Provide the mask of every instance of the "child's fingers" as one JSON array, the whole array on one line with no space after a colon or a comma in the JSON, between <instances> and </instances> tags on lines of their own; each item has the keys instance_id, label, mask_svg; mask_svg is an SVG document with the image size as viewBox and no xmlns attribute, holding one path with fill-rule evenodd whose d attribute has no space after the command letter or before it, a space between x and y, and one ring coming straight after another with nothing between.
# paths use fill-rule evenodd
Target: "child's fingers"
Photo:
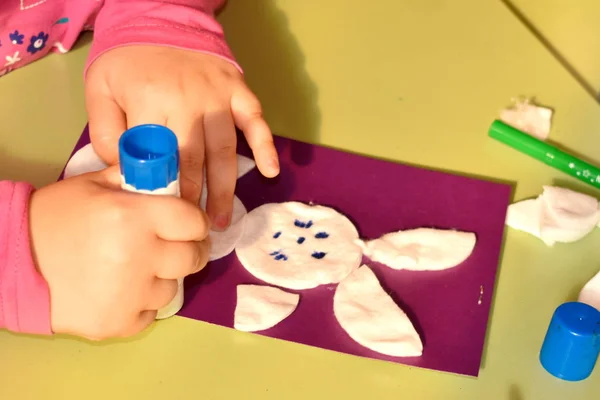
<instances>
[{"instance_id":1,"label":"child's fingers","mask_svg":"<svg viewBox=\"0 0 600 400\"><path fill-rule=\"evenodd\" d=\"M279 162L277 152L274 146L272 135L269 127L262 115L262 111L260 103L254 94L244 85L234 93L231 100L231 108L235 123L243 132L253 153L258 168L263 175L267 177L276 177L279 173Z\"/></svg>"},{"instance_id":2,"label":"child's fingers","mask_svg":"<svg viewBox=\"0 0 600 400\"><path fill-rule=\"evenodd\" d=\"M209 254L209 240L201 241L175 242L162 241L161 245L160 254L156 260L155 274L157 278L164 279L174 279L183 278L187 276L198 272L207 265Z\"/></svg>"},{"instance_id":3,"label":"child's fingers","mask_svg":"<svg viewBox=\"0 0 600 400\"><path fill-rule=\"evenodd\" d=\"M171 129L177 136L180 149L180 174L181 196L195 204L198 204L202 190L205 145L204 144L204 134L203 119L201 115L197 115L181 110L181 112L174 115L168 115L167 127Z\"/></svg>"},{"instance_id":4,"label":"child's fingers","mask_svg":"<svg viewBox=\"0 0 600 400\"><path fill-rule=\"evenodd\" d=\"M158 237L164 240L171 241L203 241L208 235L210 227L210 222L207 216L197 205L173 196L160 196L148 195L146 196L137 196L136 201L137 207L145 209L148 221L152 224L155 232Z\"/></svg>"},{"instance_id":5,"label":"child's fingers","mask_svg":"<svg viewBox=\"0 0 600 400\"><path fill-rule=\"evenodd\" d=\"M102 94L86 94L86 106L88 115L90 136L91 142L95 152L108 164L112 165L118 163L118 140L120 136L127 128L127 122L125 114L121 108L112 98Z\"/></svg>"},{"instance_id":6,"label":"child's fingers","mask_svg":"<svg viewBox=\"0 0 600 400\"><path fill-rule=\"evenodd\" d=\"M147 310L158 310L168 305L175 297L178 291L178 281L175 279L156 279L152 284L147 306Z\"/></svg>"},{"instance_id":7,"label":"child's fingers","mask_svg":"<svg viewBox=\"0 0 600 400\"><path fill-rule=\"evenodd\" d=\"M147 310L141 312L138 317L134 320L131 326L124 332L119 336L124 337L129 337L137 334L143 331L151 325L155 320L157 314L157 310Z\"/></svg>"},{"instance_id":8,"label":"child's fingers","mask_svg":"<svg viewBox=\"0 0 600 400\"><path fill-rule=\"evenodd\" d=\"M207 184L207 212L215 228L219 230L225 230L230 224L237 173L236 139L235 128L229 108L218 112L205 114L204 119L205 132Z\"/></svg>"}]
</instances>

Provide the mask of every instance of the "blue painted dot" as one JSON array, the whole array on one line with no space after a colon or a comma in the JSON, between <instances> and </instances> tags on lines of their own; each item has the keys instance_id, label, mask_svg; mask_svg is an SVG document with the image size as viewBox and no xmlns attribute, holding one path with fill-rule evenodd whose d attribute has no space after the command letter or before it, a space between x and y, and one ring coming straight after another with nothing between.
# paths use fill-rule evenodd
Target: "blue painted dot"
<instances>
[{"instance_id":1,"label":"blue painted dot","mask_svg":"<svg viewBox=\"0 0 600 400\"><path fill-rule=\"evenodd\" d=\"M285 260L283 261L287 260L287 257L283 254L279 254L275 256L275 260L279 261L280 260Z\"/></svg>"},{"instance_id":2,"label":"blue painted dot","mask_svg":"<svg viewBox=\"0 0 600 400\"><path fill-rule=\"evenodd\" d=\"M300 244L302 244L305 240L305 238L304 237L300 237L297 239L297 243Z\"/></svg>"},{"instance_id":3,"label":"blue painted dot","mask_svg":"<svg viewBox=\"0 0 600 400\"><path fill-rule=\"evenodd\" d=\"M306 224L305 228L307 229L309 228L314 224L312 223L314 222L310 221Z\"/></svg>"},{"instance_id":4,"label":"blue painted dot","mask_svg":"<svg viewBox=\"0 0 600 400\"><path fill-rule=\"evenodd\" d=\"M304 228L306 225L305 223L296 219L294 222L294 224L297 228L298 227Z\"/></svg>"},{"instance_id":5,"label":"blue painted dot","mask_svg":"<svg viewBox=\"0 0 600 400\"><path fill-rule=\"evenodd\" d=\"M324 239L329 237L329 234L325 232L317 232L319 233L315 234L315 238L320 239Z\"/></svg>"},{"instance_id":6,"label":"blue painted dot","mask_svg":"<svg viewBox=\"0 0 600 400\"><path fill-rule=\"evenodd\" d=\"M312 257L316 259L321 259L325 257L326 253L324 252L318 252L316 251L312 253Z\"/></svg>"},{"instance_id":7,"label":"blue painted dot","mask_svg":"<svg viewBox=\"0 0 600 400\"><path fill-rule=\"evenodd\" d=\"M276 256L275 255L279 254L279 251L275 251L269 254L272 256Z\"/></svg>"},{"instance_id":8,"label":"blue painted dot","mask_svg":"<svg viewBox=\"0 0 600 400\"><path fill-rule=\"evenodd\" d=\"M280 237L281 233L280 231L278 232L277 232L273 235L274 236L272 237L276 239Z\"/></svg>"}]
</instances>

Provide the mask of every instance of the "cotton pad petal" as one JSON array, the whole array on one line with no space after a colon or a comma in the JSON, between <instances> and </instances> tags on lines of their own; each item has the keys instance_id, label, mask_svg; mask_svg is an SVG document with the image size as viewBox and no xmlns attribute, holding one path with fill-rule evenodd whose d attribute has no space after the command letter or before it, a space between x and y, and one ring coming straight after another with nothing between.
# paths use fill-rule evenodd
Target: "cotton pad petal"
<instances>
[{"instance_id":1,"label":"cotton pad petal","mask_svg":"<svg viewBox=\"0 0 600 400\"><path fill-rule=\"evenodd\" d=\"M372 260L398 270L402 269L423 271L430 270L441 270L454 267L465 261L473 252L476 242L476 237L474 233L428 228L420 228L416 229L387 233L378 239L362 242L363 254Z\"/></svg>"},{"instance_id":2,"label":"cotton pad petal","mask_svg":"<svg viewBox=\"0 0 600 400\"><path fill-rule=\"evenodd\" d=\"M421 356L423 351L422 342L412 323L405 313L382 288L376 276L368 266L364 265L355 271L338 285L334 295L334 313L337 320L346 333L355 341L366 348L385 355L400 357L414 357Z\"/></svg>"},{"instance_id":3,"label":"cotton pad petal","mask_svg":"<svg viewBox=\"0 0 600 400\"><path fill-rule=\"evenodd\" d=\"M300 296L298 294L290 293L274 287L257 285L237 285L237 301L234 318L234 328L238 330L250 332L266 330L276 325L292 314L298 305Z\"/></svg>"}]
</instances>

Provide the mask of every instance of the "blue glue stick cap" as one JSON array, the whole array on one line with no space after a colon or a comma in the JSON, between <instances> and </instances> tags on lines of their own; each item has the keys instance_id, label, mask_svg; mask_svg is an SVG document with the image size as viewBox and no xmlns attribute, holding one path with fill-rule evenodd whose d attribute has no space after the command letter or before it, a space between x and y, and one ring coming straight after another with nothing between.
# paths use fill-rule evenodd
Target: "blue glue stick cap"
<instances>
[{"instance_id":1,"label":"blue glue stick cap","mask_svg":"<svg viewBox=\"0 0 600 400\"><path fill-rule=\"evenodd\" d=\"M578 302L570 302L561 305L556 309L552 318L540 352L540 361L542 365L549 373L558 378L568 381L580 381L589 377L593 370L600 352L600 311L589 305Z\"/></svg>"},{"instance_id":2,"label":"blue glue stick cap","mask_svg":"<svg viewBox=\"0 0 600 400\"><path fill-rule=\"evenodd\" d=\"M119 141L119 148L120 170L126 184L130 185L137 190L146 190L151 191L168 187L168 185L178 179L179 165L179 154L177 137L170 129L159 125L148 124L136 126L124 132Z\"/></svg>"}]
</instances>

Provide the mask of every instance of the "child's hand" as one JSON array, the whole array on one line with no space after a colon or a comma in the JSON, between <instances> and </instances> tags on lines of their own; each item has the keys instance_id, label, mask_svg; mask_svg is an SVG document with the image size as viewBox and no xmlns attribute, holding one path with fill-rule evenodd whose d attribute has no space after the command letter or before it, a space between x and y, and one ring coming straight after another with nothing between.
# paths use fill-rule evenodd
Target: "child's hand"
<instances>
[{"instance_id":1,"label":"child's hand","mask_svg":"<svg viewBox=\"0 0 600 400\"><path fill-rule=\"evenodd\" d=\"M30 209L30 225L33 255L41 273L48 283L51 297L51 323L54 332L71 334L95 340L133 335L141 331L155 320L156 310L167 305L177 293L177 279L196 272L206 265L208 258L208 244L205 240L209 230L208 219L198 206L173 196L142 195L119 190L119 170L113 167L100 172L86 174L49 185L33 193Z\"/></svg>"},{"instance_id":2,"label":"child's hand","mask_svg":"<svg viewBox=\"0 0 600 400\"><path fill-rule=\"evenodd\" d=\"M207 212L216 229L225 229L230 222L237 173L235 124L243 131L253 152L258 168L263 175L274 178L279 172L279 164L270 129L263 118L259 101L246 85L240 72L229 62L215 56L167 47L132 45L111 50L99 57L88 70L86 82L86 98L92 143L96 152L111 165L118 162L117 140L128 127L151 123L165 125L177 134L181 149L181 173L182 197L197 203L201 193L204 163L206 164L208 193Z\"/></svg>"}]
</instances>

